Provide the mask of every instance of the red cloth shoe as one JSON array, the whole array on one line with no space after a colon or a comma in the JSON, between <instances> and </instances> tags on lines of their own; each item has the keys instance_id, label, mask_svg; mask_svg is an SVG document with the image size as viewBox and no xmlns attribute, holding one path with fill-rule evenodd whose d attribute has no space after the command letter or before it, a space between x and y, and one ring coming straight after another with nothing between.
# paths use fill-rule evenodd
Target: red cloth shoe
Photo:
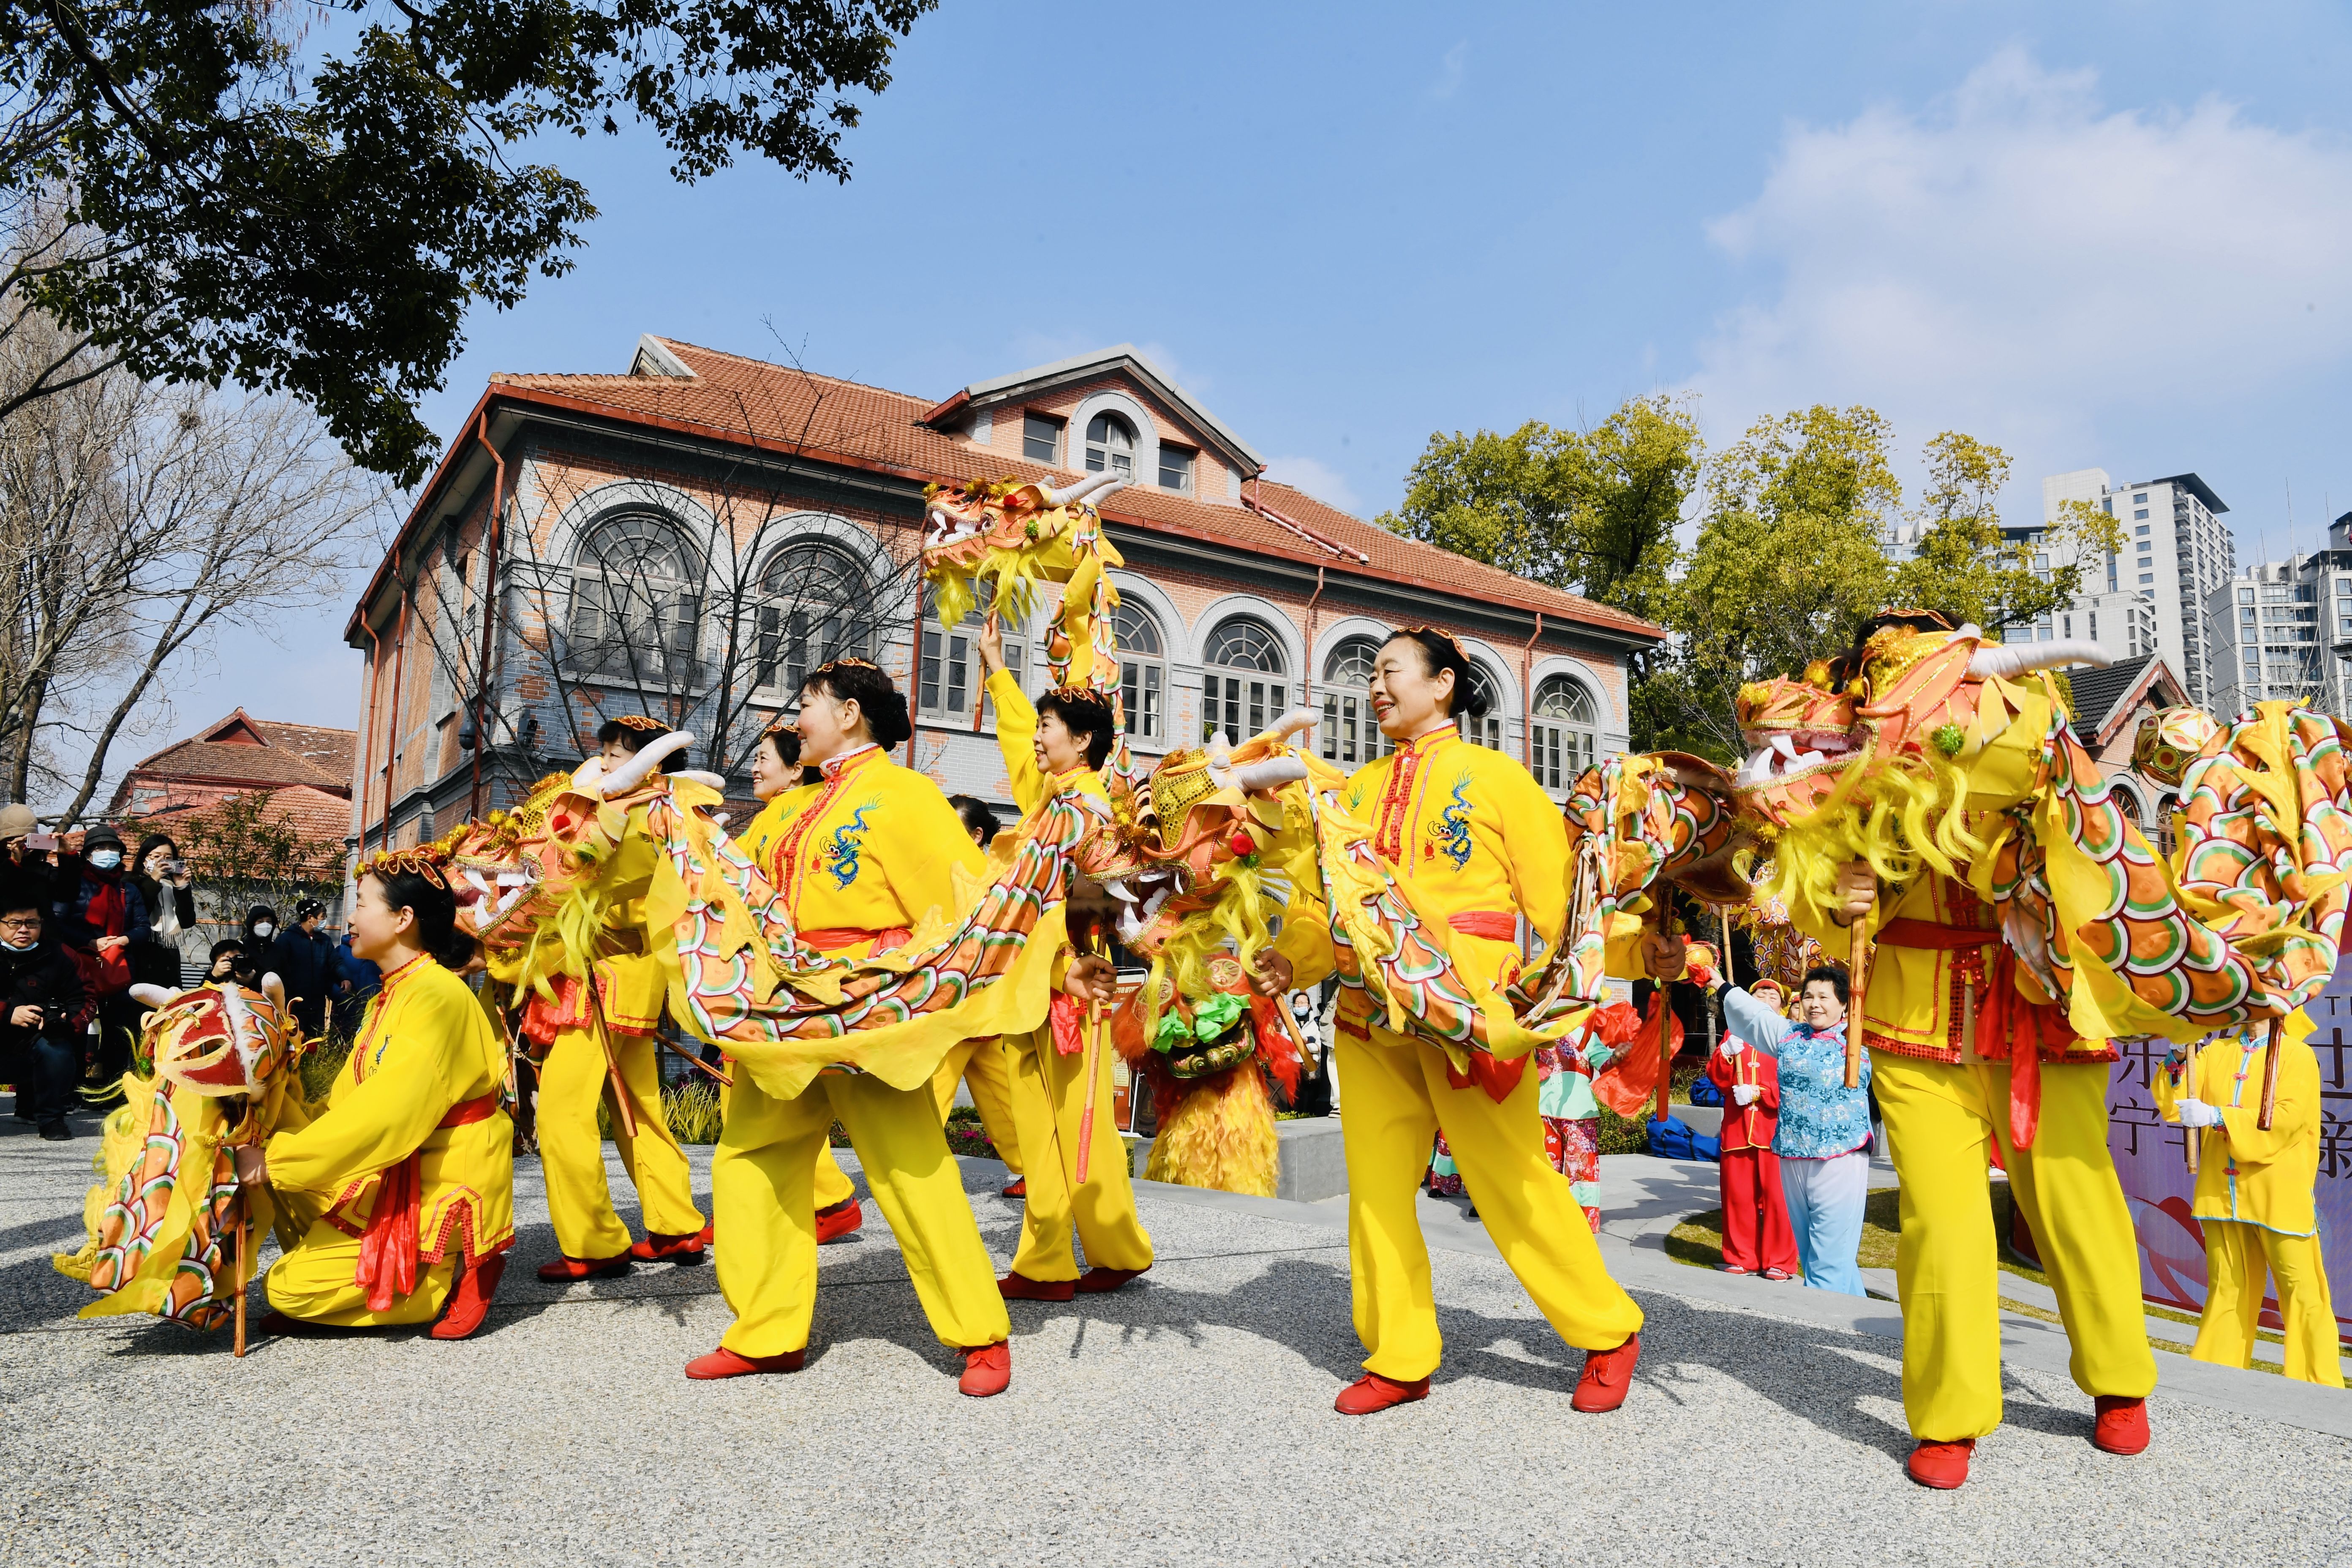
<instances>
[{"instance_id":1,"label":"red cloth shoe","mask_svg":"<svg viewBox=\"0 0 2352 1568\"><path fill-rule=\"evenodd\" d=\"M1613 1350L1589 1352L1571 1401L1572 1408L1581 1413L1595 1414L1614 1411L1623 1404L1630 1391L1631 1377L1639 1358L1641 1338L1637 1332Z\"/></svg>"},{"instance_id":2,"label":"red cloth shoe","mask_svg":"<svg viewBox=\"0 0 2352 1568\"><path fill-rule=\"evenodd\" d=\"M862 1205L855 1195L837 1204L815 1212L816 1240L820 1246L852 1235L861 1228L863 1222Z\"/></svg>"},{"instance_id":3,"label":"red cloth shoe","mask_svg":"<svg viewBox=\"0 0 2352 1568\"><path fill-rule=\"evenodd\" d=\"M1009 1344L1005 1342L997 1342L992 1344L961 1350L966 1364L959 1381L959 1392L972 1397L987 1397L1002 1393L1009 1386L1010 1375Z\"/></svg>"},{"instance_id":4,"label":"red cloth shoe","mask_svg":"<svg viewBox=\"0 0 2352 1568\"><path fill-rule=\"evenodd\" d=\"M628 1273L632 1266L632 1253L625 1252L601 1259L577 1259L566 1256L540 1266L536 1272L540 1280L554 1283L567 1283L593 1278L618 1277Z\"/></svg>"},{"instance_id":5,"label":"red cloth shoe","mask_svg":"<svg viewBox=\"0 0 2352 1568\"><path fill-rule=\"evenodd\" d=\"M1953 1441L1919 1441L1906 1462L1906 1473L1918 1485L1937 1489L1956 1489L1966 1481L1975 1442L1974 1438Z\"/></svg>"},{"instance_id":6,"label":"red cloth shoe","mask_svg":"<svg viewBox=\"0 0 2352 1568\"><path fill-rule=\"evenodd\" d=\"M642 1262L670 1261L685 1264L700 1263L709 1240L708 1228L703 1231L680 1235L666 1235L652 1233L632 1245L628 1255L632 1259Z\"/></svg>"},{"instance_id":7,"label":"red cloth shoe","mask_svg":"<svg viewBox=\"0 0 2352 1568\"><path fill-rule=\"evenodd\" d=\"M1009 1272L998 1281L1001 1295L1007 1300L1066 1302L1073 1300L1077 1287L1076 1280L1042 1281L1031 1279L1016 1272Z\"/></svg>"},{"instance_id":8,"label":"red cloth shoe","mask_svg":"<svg viewBox=\"0 0 2352 1568\"><path fill-rule=\"evenodd\" d=\"M1338 1413L1349 1415L1367 1415L1425 1398L1430 1388L1427 1377L1406 1383L1388 1379L1377 1373L1368 1373L1339 1394L1333 1406Z\"/></svg>"},{"instance_id":9,"label":"red cloth shoe","mask_svg":"<svg viewBox=\"0 0 2352 1568\"><path fill-rule=\"evenodd\" d=\"M281 1311L273 1310L265 1315L253 1325L253 1334L257 1337L304 1337L310 1332L312 1325Z\"/></svg>"},{"instance_id":10,"label":"red cloth shoe","mask_svg":"<svg viewBox=\"0 0 2352 1568\"><path fill-rule=\"evenodd\" d=\"M1791 1271L1775 1267L1765 1268L1760 1276L1769 1282L1787 1282L1795 1278Z\"/></svg>"},{"instance_id":11,"label":"red cloth shoe","mask_svg":"<svg viewBox=\"0 0 2352 1568\"><path fill-rule=\"evenodd\" d=\"M2095 1398L2095 1415L2092 1441L2096 1447L2107 1453L2127 1457L2141 1454L2149 1445L2151 1438L2144 1398L2102 1395Z\"/></svg>"},{"instance_id":12,"label":"red cloth shoe","mask_svg":"<svg viewBox=\"0 0 2352 1568\"><path fill-rule=\"evenodd\" d=\"M1106 1293L1118 1290L1147 1271L1143 1269L1122 1269L1099 1267L1091 1268L1074 1284L1077 1293Z\"/></svg>"},{"instance_id":13,"label":"red cloth shoe","mask_svg":"<svg viewBox=\"0 0 2352 1568\"><path fill-rule=\"evenodd\" d=\"M794 1373L803 1369L805 1350L797 1350L772 1356L753 1357L743 1355L723 1346L695 1359L686 1364L686 1377L696 1380L714 1380L757 1373Z\"/></svg>"},{"instance_id":14,"label":"red cloth shoe","mask_svg":"<svg viewBox=\"0 0 2352 1568\"><path fill-rule=\"evenodd\" d=\"M1025 1198L1026 1192L1025 1176L1016 1176L1001 1190L1001 1196L1011 1198Z\"/></svg>"},{"instance_id":15,"label":"red cloth shoe","mask_svg":"<svg viewBox=\"0 0 2352 1568\"><path fill-rule=\"evenodd\" d=\"M467 1262L440 1319L429 1331L429 1337L442 1341L459 1341L469 1337L480 1328L493 1300L507 1263L506 1255L501 1251L480 1260Z\"/></svg>"}]
</instances>

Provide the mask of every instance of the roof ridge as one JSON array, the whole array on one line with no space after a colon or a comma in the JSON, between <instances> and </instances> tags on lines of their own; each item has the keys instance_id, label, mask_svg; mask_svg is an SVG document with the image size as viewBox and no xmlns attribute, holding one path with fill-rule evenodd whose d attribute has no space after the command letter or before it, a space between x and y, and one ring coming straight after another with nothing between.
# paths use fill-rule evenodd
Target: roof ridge
<instances>
[{"instance_id":1,"label":"roof ridge","mask_svg":"<svg viewBox=\"0 0 2352 1568\"><path fill-rule=\"evenodd\" d=\"M781 375L797 376L904 399L929 408L931 401L919 395L789 364L782 364L751 356L652 334L647 334L673 349L685 349L744 364Z\"/></svg>"}]
</instances>

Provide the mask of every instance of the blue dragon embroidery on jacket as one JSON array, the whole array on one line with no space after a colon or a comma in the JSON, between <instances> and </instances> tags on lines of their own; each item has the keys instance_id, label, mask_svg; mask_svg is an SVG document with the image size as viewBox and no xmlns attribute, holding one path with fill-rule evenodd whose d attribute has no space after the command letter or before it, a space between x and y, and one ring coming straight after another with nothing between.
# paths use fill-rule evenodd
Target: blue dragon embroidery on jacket
<instances>
[{"instance_id":1,"label":"blue dragon embroidery on jacket","mask_svg":"<svg viewBox=\"0 0 2352 1568\"><path fill-rule=\"evenodd\" d=\"M826 869L833 878L837 889L845 889L854 883L859 873L866 815L875 808L876 802L869 801L857 807L850 821L836 830L826 852Z\"/></svg>"},{"instance_id":2,"label":"blue dragon embroidery on jacket","mask_svg":"<svg viewBox=\"0 0 2352 1568\"><path fill-rule=\"evenodd\" d=\"M1451 793L1451 801L1443 813L1433 836L1440 839L1440 849L1458 872L1465 866L1473 852L1473 843L1468 817L1472 808L1465 795L1472 784L1471 774L1465 771L1458 778Z\"/></svg>"}]
</instances>

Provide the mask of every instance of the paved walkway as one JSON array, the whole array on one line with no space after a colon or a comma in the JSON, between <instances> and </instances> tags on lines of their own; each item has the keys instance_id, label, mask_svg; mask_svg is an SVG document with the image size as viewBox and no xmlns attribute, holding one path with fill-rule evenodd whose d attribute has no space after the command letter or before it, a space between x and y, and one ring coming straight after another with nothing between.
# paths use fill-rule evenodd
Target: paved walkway
<instances>
[{"instance_id":1,"label":"paved walkway","mask_svg":"<svg viewBox=\"0 0 2352 1568\"><path fill-rule=\"evenodd\" d=\"M1610 1264L1650 1314L1633 1399L1613 1417L1577 1417L1566 1402L1579 1363L1536 1315L1478 1226L1452 1204L1426 1208L1448 1357L1428 1402L1356 1422L1328 1409L1361 1354L1349 1330L1343 1209L1145 1186L1139 1200L1161 1261L1138 1287L1072 1306L1016 1305L1013 1390L984 1403L954 1393L955 1360L930 1339L878 1215L859 1238L825 1248L812 1360L803 1374L694 1385L678 1373L729 1321L709 1269L661 1268L559 1292L530 1276L554 1250L534 1164L521 1171L521 1243L490 1331L462 1345L403 1335L265 1342L237 1363L226 1342L146 1321L74 1321L82 1289L51 1271L47 1253L74 1244L94 1141L47 1145L0 1122L0 1561L288 1563L2320 1563L2352 1554L2352 1399L2164 1356L2151 1452L2132 1461L2097 1454L2055 1330L2011 1319L2008 1426L1983 1445L1970 1487L1934 1495L1906 1481L1894 1308L1675 1265L1655 1240L1676 1215L1711 1205L1712 1169L1631 1157L1606 1162ZM1002 1167L973 1161L966 1170L984 1233L1002 1262L1016 1237L1018 1207L993 1196Z\"/></svg>"}]
</instances>

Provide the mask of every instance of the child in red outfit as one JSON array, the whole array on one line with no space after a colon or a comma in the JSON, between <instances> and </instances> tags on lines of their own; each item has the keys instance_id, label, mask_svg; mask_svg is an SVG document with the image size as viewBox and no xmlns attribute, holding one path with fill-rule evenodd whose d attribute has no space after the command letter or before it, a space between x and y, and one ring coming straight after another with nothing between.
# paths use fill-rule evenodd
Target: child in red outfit
<instances>
[{"instance_id":1,"label":"child in red outfit","mask_svg":"<svg viewBox=\"0 0 2352 1568\"><path fill-rule=\"evenodd\" d=\"M1780 1103L1777 1063L1735 1037L1727 1036L1707 1062L1706 1076L1725 1092L1721 1135L1720 1187L1723 1203L1723 1269L1737 1274L1759 1272L1776 1282L1792 1278L1799 1266L1797 1247L1782 1194L1778 1160L1772 1148ZM1766 980L1756 986L1756 993L1777 993L1780 987Z\"/></svg>"}]
</instances>

